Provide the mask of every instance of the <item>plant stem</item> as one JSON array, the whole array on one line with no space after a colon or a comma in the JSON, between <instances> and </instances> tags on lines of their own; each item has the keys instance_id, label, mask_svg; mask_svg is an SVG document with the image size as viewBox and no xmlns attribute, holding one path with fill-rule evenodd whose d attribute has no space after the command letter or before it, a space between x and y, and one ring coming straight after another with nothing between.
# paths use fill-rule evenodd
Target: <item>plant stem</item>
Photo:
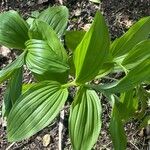
<instances>
[{"instance_id":1,"label":"plant stem","mask_svg":"<svg viewBox=\"0 0 150 150\"><path fill-rule=\"evenodd\" d=\"M117 81L119 80L108 76L105 76L101 78L113 80L115 81Z\"/></svg>"},{"instance_id":2,"label":"plant stem","mask_svg":"<svg viewBox=\"0 0 150 150\"><path fill-rule=\"evenodd\" d=\"M62 141L63 137L62 134L63 128L64 124L63 126L64 120L64 111L63 109L60 113L60 117L59 126L59 136L58 149L61 150L62 150Z\"/></svg>"},{"instance_id":3,"label":"plant stem","mask_svg":"<svg viewBox=\"0 0 150 150\"><path fill-rule=\"evenodd\" d=\"M104 90L99 87L101 86L89 84L85 84L87 85L83 85L88 88L93 89L99 92L103 92Z\"/></svg>"},{"instance_id":4,"label":"plant stem","mask_svg":"<svg viewBox=\"0 0 150 150\"><path fill-rule=\"evenodd\" d=\"M64 88L68 88L72 86L79 86L74 82L76 81L73 81L62 85L61 87Z\"/></svg>"},{"instance_id":5,"label":"plant stem","mask_svg":"<svg viewBox=\"0 0 150 150\"><path fill-rule=\"evenodd\" d=\"M15 143L14 141L13 143L9 145L6 149L6 150L10 150L10 149Z\"/></svg>"},{"instance_id":6,"label":"plant stem","mask_svg":"<svg viewBox=\"0 0 150 150\"><path fill-rule=\"evenodd\" d=\"M128 70L122 65L119 63L117 63L123 70L127 76L128 73Z\"/></svg>"}]
</instances>

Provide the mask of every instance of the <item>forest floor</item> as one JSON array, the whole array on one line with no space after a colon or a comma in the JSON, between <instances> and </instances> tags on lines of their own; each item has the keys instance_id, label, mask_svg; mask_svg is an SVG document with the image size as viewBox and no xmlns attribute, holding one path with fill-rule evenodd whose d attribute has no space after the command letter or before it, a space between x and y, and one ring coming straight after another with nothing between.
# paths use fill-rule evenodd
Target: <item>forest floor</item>
<instances>
[{"instance_id":1,"label":"forest floor","mask_svg":"<svg viewBox=\"0 0 150 150\"><path fill-rule=\"evenodd\" d=\"M68 26L68 30L73 29L82 29L87 27L91 23L96 11L96 10L100 10L104 15L109 28L112 40L120 36L127 31L130 26L141 18L150 15L150 0L102 0L102 4L96 4L92 3L87 0L64 0L63 4L68 7L70 14L69 22ZM4 150L8 149L13 150L58 150L58 134L59 122L60 118L58 116L53 123L27 140L21 141L23 142L9 143L7 142L6 133L6 123L2 120L1 113L1 109L4 91L7 84L0 85L0 150ZM59 1L51 0L0 0L0 12L1 12L13 9L18 11L25 19L29 17L33 11L40 11L50 6L56 5L60 5ZM103 114L102 117L102 130L98 139L98 140L93 149L98 150L109 150L113 149L112 144L110 137L109 130L109 124L111 108L109 104L105 98L103 98L102 101ZM129 150L144 150L146 143L146 138L143 130L138 130L139 123L135 120L126 124L125 128L128 141L127 148ZM63 123L64 125L62 135L62 149L67 150L71 150L71 145L70 141L68 137L68 128L67 130L68 122L68 115L69 109L68 107L73 98L73 89L71 89L71 93L69 99L64 108L65 115ZM17 53L8 49L4 47L0 47L0 68L2 68L16 58ZM25 72L24 81L27 83L32 82L32 75L27 71Z\"/></svg>"}]
</instances>

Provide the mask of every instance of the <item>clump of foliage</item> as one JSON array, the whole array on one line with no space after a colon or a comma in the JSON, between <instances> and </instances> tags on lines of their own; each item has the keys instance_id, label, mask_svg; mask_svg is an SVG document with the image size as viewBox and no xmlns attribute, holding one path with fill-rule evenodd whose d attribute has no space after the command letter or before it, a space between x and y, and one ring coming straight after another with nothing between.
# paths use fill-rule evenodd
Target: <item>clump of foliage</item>
<instances>
[{"instance_id":1,"label":"clump of foliage","mask_svg":"<svg viewBox=\"0 0 150 150\"><path fill-rule=\"evenodd\" d=\"M4 98L3 109L3 114L7 119L7 136L9 142L19 141L30 137L51 123L53 119L57 116L67 100L69 87L73 86L77 87L77 92L70 108L69 127L69 132L73 150L90 150L96 142L100 132L102 122L101 117L102 113L101 102L97 93L106 96L112 107L112 113L110 123L110 132L115 150L122 150L126 149L127 141L123 125L132 118L141 119L148 118L145 114L145 110L147 106L147 101L150 95L144 86L150 83L150 41L148 38L150 31L150 17L143 18L133 25L124 35L112 42L110 40L108 29L103 16L98 10L89 31L65 31L68 19L68 9L64 6L59 6L46 9L34 18L30 18L26 21L22 19L16 11L9 11L0 14L0 44L12 48L18 49L21 54L9 65L0 71L0 83L8 79L9 81ZM110 74L117 72L124 72L125 74L121 79L115 80L111 83L103 83L96 85L92 82L95 78L100 79L106 77ZM23 74L23 68L24 64L32 72L37 81L35 84L22 84ZM60 39L61 35L65 35L65 41L67 48L70 51L68 55ZM73 81L67 83L69 74L74 77Z\"/></svg>"}]
</instances>

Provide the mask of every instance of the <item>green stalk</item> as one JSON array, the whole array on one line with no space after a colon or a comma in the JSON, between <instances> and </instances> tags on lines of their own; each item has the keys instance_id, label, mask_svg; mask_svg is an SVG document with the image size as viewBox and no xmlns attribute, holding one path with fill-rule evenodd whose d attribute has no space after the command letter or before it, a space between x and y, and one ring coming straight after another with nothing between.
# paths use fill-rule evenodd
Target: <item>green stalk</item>
<instances>
[{"instance_id":1,"label":"green stalk","mask_svg":"<svg viewBox=\"0 0 150 150\"><path fill-rule=\"evenodd\" d=\"M62 85L61 87L64 88L68 88L72 86L79 86L74 82L76 81L73 81Z\"/></svg>"},{"instance_id":2,"label":"green stalk","mask_svg":"<svg viewBox=\"0 0 150 150\"><path fill-rule=\"evenodd\" d=\"M116 64L118 65L122 68L126 75L128 74L128 71L122 64L118 63Z\"/></svg>"}]
</instances>

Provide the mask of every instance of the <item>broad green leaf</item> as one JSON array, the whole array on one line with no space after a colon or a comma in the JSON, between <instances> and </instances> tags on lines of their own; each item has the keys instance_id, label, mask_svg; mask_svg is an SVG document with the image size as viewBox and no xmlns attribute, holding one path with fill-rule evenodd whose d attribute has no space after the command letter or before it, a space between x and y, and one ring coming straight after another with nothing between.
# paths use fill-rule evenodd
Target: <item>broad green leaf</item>
<instances>
[{"instance_id":1,"label":"broad green leaf","mask_svg":"<svg viewBox=\"0 0 150 150\"><path fill-rule=\"evenodd\" d=\"M73 52L75 50L78 45L82 40L86 32L84 30L82 31L67 31L65 34L65 43L67 47L68 48L72 50Z\"/></svg>"},{"instance_id":2,"label":"broad green leaf","mask_svg":"<svg viewBox=\"0 0 150 150\"><path fill-rule=\"evenodd\" d=\"M22 93L24 93L32 87L38 83L25 83L23 84L22 85Z\"/></svg>"},{"instance_id":3,"label":"broad green leaf","mask_svg":"<svg viewBox=\"0 0 150 150\"><path fill-rule=\"evenodd\" d=\"M122 63L122 65L128 68L129 68L133 67L132 68L137 65L144 60L148 58L150 59L150 40L146 40L141 42L140 43L133 47L133 49L129 52L125 58ZM127 67L128 66L130 67Z\"/></svg>"},{"instance_id":4,"label":"broad green leaf","mask_svg":"<svg viewBox=\"0 0 150 150\"><path fill-rule=\"evenodd\" d=\"M29 39L28 34L28 28L29 28L27 23L22 19L16 11L11 11L13 10L6 12L0 14L0 45L3 45L10 48L23 49L25 48L25 44L24 46L25 41Z\"/></svg>"},{"instance_id":5,"label":"broad green leaf","mask_svg":"<svg viewBox=\"0 0 150 150\"><path fill-rule=\"evenodd\" d=\"M104 91L108 93L118 93L127 91L131 89L132 89L139 84L140 84L150 78L149 76L150 72L150 62L149 58L145 60L135 67L129 71L129 72L125 77L118 81L113 83L102 85L96 86L92 86L92 88L98 91L104 92L102 91Z\"/></svg>"},{"instance_id":6,"label":"broad green leaf","mask_svg":"<svg viewBox=\"0 0 150 150\"><path fill-rule=\"evenodd\" d=\"M120 96L120 100L118 104L117 102L116 105L118 109L119 113L121 117L121 119L123 119L125 121L129 121L129 118L130 120L133 116L134 118L135 112L136 112L138 108L138 104L139 102L137 98L137 96L135 96L135 94L134 90L129 90L131 91L128 91L124 93L123 92Z\"/></svg>"},{"instance_id":7,"label":"broad green leaf","mask_svg":"<svg viewBox=\"0 0 150 150\"><path fill-rule=\"evenodd\" d=\"M38 19L39 13L40 15L39 11L32 11L30 16L26 21L29 25L30 26L31 26L33 22L37 17Z\"/></svg>"},{"instance_id":8,"label":"broad green leaf","mask_svg":"<svg viewBox=\"0 0 150 150\"><path fill-rule=\"evenodd\" d=\"M104 63L102 67L95 78L96 79L102 78L103 77L110 73L114 68L114 63L108 62L109 63ZM70 75L75 76L75 66L73 60L73 56L71 56L70 55L69 59L68 63L69 61L70 70L69 71Z\"/></svg>"},{"instance_id":9,"label":"broad green leaf","mask_svg":"<svg viewBox=\"0 0 150 150\"><path fill-rule=\"evenodd\" d=\"M126 150L127 141L124 129L123 124L121 120L121 118L118 110L115 104L114 103L113 111L112 109L112 114L110 122L110 132L113 144L115 150Z\"/></svg>"},{"instance_id":10,"label":"broad green leaf","mask_svg":"<svg viewBox=\"0 0 150 150\"><path fill-rule=\"evenodd\" d=\"M138 65L130 71L129 72L129 73L117 84L118 85L111 89L113 91L114 89L114 92L120 92L129 90L133 88L142 82L146 81L149 77L150 71L150 60L149 58L145 60Z\"/></svg>"},{"instance_id":11,"label":"broad green leaf","mask_svg":"<svg viewBox=\"0 0 150 150\"><path fill-rule=\"evenodd\" d=\"M98 73L98 74L95 78L97 79L105 76L109 74L114 68L114 63L104 63L102 67Z\"/></svg>"},{"instance_id":12,"label":"broad green leaf","mask_svg":"<svg viewBox=\"0 0 150 150\"><path fill-rule=\"evenodd\" d=\"M147 78L147 82L146 80L145 83L150 84L150 78L148 80Z\"/></svg>"},{"instance_id":13,"label":"broad green leaf","mask_svg":"<svg viewBox=\"0 0 150 150\"><path fill-rule=\"evenodd\" d=\"M31 17L36 18L38 18L40 14L40 13L37 9L36 11L32 11L31 13Z\"/></svg>"},{"instance_id":14,"label":"broad green leaf","mask_svg":"<svg viewBox=\"0 0 150 150\"><path fill-rule=\"evenodd\" d=\"M12 107L15 103L17 99L18 99L21 94L22 88L22 81L23 71L23 67L16 69L12 75L7 87L4 97L4 103L5 111L3 115L4 116L8 116L9 113Z\"/></svg>"},{"instance_id":15,"label":"broad green leaf","mask_svg":"<svg viewBox=\"0 0 150 150\"><path fill-rule=\"evenodd\" d=\"M68 93L67 89L61 89L61 85L57 82L51 81L47 81L39 83L31 88L21 96L20 97L15 104L9 114L8 119L8 126L7 131L8 135L8 140L11 142L16 141L20 141L26 138L28 138L36 133L41 130L52 122L52 120L56 117L63 106L67 98L68 94Z\"/></svg>"},{"instance_id":16,"label":"broad green leaf","mask_svg":"<svg viewBox=\"0 0 150 150\"><path fill-rule=\"evenodd\" d=\"M121 37L115 40L111 45L111 51L114 58L119 57L129 52L135 45L144 40L148 38L150 31L150 17L145 17L141 19L136 23Z\"/></svg>"},{"instance_id":17,"label":"broad green leaf","mask_svg":"<svg viewBox=\"0 0 150 150\"><path fill-rule=\"evenodd\" d=\"M61 43L53 29L51 28L50 27L47 23L37 20L35 20L29 31L29 35L31 39L37 39L46 41L50 48L57 54L60 59L62 59L62 61L66 61L67 63L68 59L66 51Z\"/></svg>"},{"instance_id":18,"label":"broad green leaf","mask_svg":"<svg viewBox=\"0 0 150 150\"><path fill-rule=\"evenodd\" d=\"M30 26L31 26L35 19L38 18L39 14L40 14L39 11L32 11L30 16L26 21L29 25Z\"/></svg>"},{"instance_id":19,"label":"broad green leaf","mask_svg":"<svg viewBox=\"0 0 150 150\"><path fill-rule=\"evenodd\" d=\"M30 27L32 25L35 19L31 17L29 17L26 21Z\"/></svg>"},{"instance_id":20,"label":"broad green leaf","mask_svg":"<svg viewBox=\"0 0 150 150\"><path fill-rule=\"evenodd\" d=\"M69 66L70 67L69 74L73 76L74 78L75 76L75 67L73 59L73 55L71 55L68 60Z\"/></svg>"},{"instance_id":21,"label":"broad green leaf","mask_svg":"<svg viewBox=\"0 0 150 150\"><path fill-rule=\"evenodd\" d=\"M39 16L38 15L38 19L45 22L51 26L49 27L52 27L55 31L57 34L61 36L64 32L66 28L68 21L69 14L68 11L67 7L63 6L56 6L54 7L50 7L47 9L41 12Z\"/></svg>"},{"instance_id":22,"label":"broad green leaf","mask_svg":"<svg viewBox=\"0 0 150 150\"><path fill-rule=\"evenodd\" d=\"M47 80L54 80L63 83L65 83L68 77L69 68L68 64L59 58L57 54L53 51L45 41L39 40L30 40L26 43L27 47L28 53L26 57L26 63L28 67L33 73L36 79L40 81Z\"/></svg>"},{"instance_id":23,"label":"broad green leaf","mask_svg":"<svg viewBox=\"0 0 150 150\"><path fill-rule=\"evenodd\" d=\"M36 40L34 39L26 42L26 48L28 51L27 55L26 56L26 63L28 67L31 71L40 75L42 75L47 72L58 73L63 73L69 70L69 68L68 64L59 58L58 56L45 41L40 40Z\"/></svg>"},{"instance_id":24,"label":"broad green leaf","mask_svg":"<svg viewBox=\"0 0 150 150\"><path fill-rule=\"evenodd\" d=\"M51 80L59 82L62 84L64 84L68 81L68 77L69 71L63 72L56 72L48 71L43 74L42 75L38 74L32 72L36 80L38 81Z\"/></svg>"},{"instance_id":25,"label":"broad green leaf","mask_svg":"<svg viewBox=\"0 0 150 150\"><path fill-rule=\"evenodd\" d=\"M148 108L148 104L149 96L148 96L146 91L142 86L140 87L139 88L137 94L140 104L140 107L138 112L137 113L137 119L142 119L143 118L145 114L145 110Z\"/></svg>"},{"instance_id":26,"label":"broad green leaf","mask_svg":"<svg viewBox=\"0 0 150 150\"><path fill-rule=\"evenodd\" d=\"M142 122L143 123L141 123L139 128L144 128L150 125L150 115L146 115L148 116L145 116Z\"/></svg>"},{"instance_id":27,"label":"broad green leaf","mask_svg":"<svg viewBox=\"0 0 150 150\"><path fill-rule=\"evenodd\" d=\"M71 110L69 120L69 129L71 141L73 149L74 150L91 150L91 149L97 140L101 127L101 113L102 113L100 101L98 96L95 91L86 89L85 88L81 88L78 92L72 105L71 106Z\"/></svg>"},{"instance_id":28,"label":"broad green leaf","mask_svg":"<svg viewBox=\"0 0 150 150\"><path fill-rule=\"evenodd\" d=\"M94 19L94 22L93 22L91 27L88 32L87 32L78 46L75 50L74 55L74 62L76 70L76 82L80 84L89 81L95 77L98 73L102 67L105 61L106 60L107 60L109 53L109 45L110 43L108 30L103 17L100 13L101 12L97 12Z\"/></svg>"},{"instance_id":29,"label":"broad green leaf","mask_svg":"<svg viewBox=\"0 0 150 150\"><path fill-rule=\"evenodd\" d=\"M19 56L11 63L4 68L5 69L0 70L0 83L1 83L10 77L14 71L24 65L24 59L26 52L24 52Z\"/></svg>"}]
</instances>

